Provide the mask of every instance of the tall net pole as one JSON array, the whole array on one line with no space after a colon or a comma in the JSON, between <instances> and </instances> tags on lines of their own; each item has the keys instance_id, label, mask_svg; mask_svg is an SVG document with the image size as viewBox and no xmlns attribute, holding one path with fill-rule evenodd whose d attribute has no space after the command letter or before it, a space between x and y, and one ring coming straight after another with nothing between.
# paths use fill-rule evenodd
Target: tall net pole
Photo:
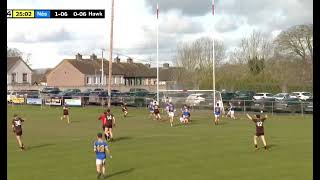
<instances>
[{"instance_id":1,"label":"tall net pole","mask_svg":"<svg viewBox=\"0 0 320 180\"><path fill-rule=\"evenodd\" d=\"M216 105L215 90L215 58L214 43L214 34L212 31L212 47L213 45L212 49L213 47L212 51L213 50L212 54L212 58L213 74L213 94L214 102L213 100L214 104L214 109ZM214 17L214 0L212 0L212 14Z\"/></svg>"},{"instance_id":2,"label":"tall net pole","mask_svg":"<svg viewBox=\"0 0 320 180\"><path fill-rule=\"evenodd\" d=\"M112 60L113 44L113 29L114 13L114 0L112 0L111 19L111 23L110 40L110 45L109 62L109 75L108 92L108 108L112 107L111 106L111 92L112 76Z\"/></svg>"},{"instance_id":3,"label":"tall net pole","mask_svg":"<svg viewBox=\"0 0 320 180\"><path fill-rule=\"evenodd\" d=\"M158 51L159 47L159 40L158 36L159 34L159 29L158 31L159 27L158 17L159 13L158 2L157 5L157 28L156 26L157 30L157 101L159 104L159 49Z\"/></svg>"}]
</instances>

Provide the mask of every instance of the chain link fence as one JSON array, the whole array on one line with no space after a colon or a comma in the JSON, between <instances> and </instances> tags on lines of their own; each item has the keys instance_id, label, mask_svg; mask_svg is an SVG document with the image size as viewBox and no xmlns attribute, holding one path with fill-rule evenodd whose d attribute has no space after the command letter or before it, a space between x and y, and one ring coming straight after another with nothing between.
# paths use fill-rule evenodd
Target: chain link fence
<instances>
[{"instance_id":1,"label":"chain link fence","mask_svg":"<svg viewBox=\"0 0 320 180\"><path fill-rule=\"evenodd\" d=\"M216 103L220 103L219 105L223 110L223 114L227 114L231 106L237 114L242 113L244 114L250 112L260 112L262 111L274 115L286 113L290 113L293 115L313 114L313 101L312 99L304 101L283 101L262 99L260 100L238 100L240 99L223 100L220 95L216 95ZM77 106L81 107L90 106L97 106L106 107L108 103L108 97L93 94L87 95L65 96L40 94L34 93L26 93L18 92L15 94L7 94L7 101L8 105L28 105L49 106L61 106L65 104L69 106ZM186 105L190 107L191 111L202 111L213 112L213 93L203 92L180 92L178 93L160 93L160 98L158 103L161 109L165 109L166 103L171 102L174 104L177 110ZM156 96L154 94L147 96L140 96L125 94L121 93L121 94L111 96L111 106L117 106L126 103L126 106L147 108L148 105L156 100Z\"/></svg>"}]
</instances>

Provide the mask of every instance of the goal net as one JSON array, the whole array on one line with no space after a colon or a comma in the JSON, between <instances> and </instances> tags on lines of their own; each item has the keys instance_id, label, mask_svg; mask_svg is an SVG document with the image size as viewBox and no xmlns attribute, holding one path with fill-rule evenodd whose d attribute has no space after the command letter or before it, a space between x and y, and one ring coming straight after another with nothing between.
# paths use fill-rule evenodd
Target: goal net
<instances>
[{"instance_id":1,"label":"goal net","mask_svg":"<svg viewBox=\"0 0 320 180\"><path fill-rule=\"evenodd\" d=\"M175 105L177 109L181 108L184 105L190 106L192 109L197 110L195 109L202 110L213 110L214 108L214 96L215 98L215 103L216 103L215 107L221 107L224 112L224 109L223 102L220 91L206 90L159 90L159 101L160 106L164 107L165 106L167 102L171 102Z\"/></svg>"}]
</instances>

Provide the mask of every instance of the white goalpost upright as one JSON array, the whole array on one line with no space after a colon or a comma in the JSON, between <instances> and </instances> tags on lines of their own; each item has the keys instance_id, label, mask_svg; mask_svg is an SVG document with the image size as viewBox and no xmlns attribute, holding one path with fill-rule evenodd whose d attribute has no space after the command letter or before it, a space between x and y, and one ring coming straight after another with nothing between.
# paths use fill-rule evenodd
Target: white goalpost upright
<instances>
[{"instance_id":1,"label":"white goalpost upright","mask_svg":"<svg viewBox=\"0 0 320 180\"><path fill-rule=\"evenodd\" d=\"M156 26L157 32L157 101L159 104L159 37L158 39L159 33L159 24L158 20L159 12L158 1L157 4L157 22L156 20L157 28Z\"/></svg>"},{"instance_id":2,"label":"white goalpost upright","mask_svg":"<svg viewBox=\"0 0 320 180\"><path fill-rule=\"evenodd\" d=\"M213 92L215 92L215 58L214 43L214 36L212 31L212 47L213 45L212 49L213 47L212 51L213 50L212 55L212 59L213 63L212 61L213 71ZM212 0L212 14L214 17L214 0ZM214 100L213 98L214 102L214 109L216 105L216 100L215 93L213 93L214 95Z\"/></svg>"},{"instance_id":3,"label":"white goalpost upright","mask_svg":"<svg viewBox=\"0 0 320 180\"><path fill-rule=\"evenodd\" d=\"M213 73L212 76L213 80L212 81L213 85L212 90L159 90L159 63L158 59L159 53L158 49L159 47L158 40L159 30L159 21L158 23L159 10L158 1L157 3L157 19L156 23L157 27L156 26L157 32L157 55L156 53L157 61L157 101L160 105L159 96L159 92L186 92L184 91L191 92L212 92L213 94L213 108L215 108L217 104L216 103L216 98L217 100L216 94L219 94L218 100L222 102L221 92L216 91L215 84L215 59L214 40L214 33L212 32L212 69ZM214 17L214 0L212 0L212 14ZM223 103L222 103L218 105L223 108Z\"/></svg>"}]
</instances>

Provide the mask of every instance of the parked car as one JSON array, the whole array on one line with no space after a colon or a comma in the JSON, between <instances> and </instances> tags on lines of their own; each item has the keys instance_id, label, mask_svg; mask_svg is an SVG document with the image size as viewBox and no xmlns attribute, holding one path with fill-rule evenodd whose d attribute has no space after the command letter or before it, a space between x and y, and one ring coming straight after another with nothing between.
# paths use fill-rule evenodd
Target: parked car
<instances>
[{"instance_id":1,"label":"parked car","mask_svg":"<svg viewBox=\"0 0 320 180\"><path fill-rule=\"evenodd\" d=\"M101 88L96 88L92 91L107 91L105 89Z\"/></svg>"},{"instance_id":2,"label":"parked car","mask_svg":"<svg viewBox=\"0 0 320 180\"><path fill-rule=\"evenodd\" d=\"M289 93L277 93L279 94L275 94L273 97L277 100L284 100L289 98L290 97Z\"/></svg>"},{"instance_id":3,"label":"parked car","mask_svg":"<svg viewBox=\"0 0 320 180\"><path fill-rule=\"evenodd\" d=\"M88 104L95 104L102 105L106 105L106 104L108 101L108 93L105 91L92 91L89 95L89 96Z\"/></svg>"},{"instance_id":4,"label":"parked car","mask_svg":"<svg viewBox=\"0 0 320 180\"><path fill-rule=\"evenodd\" d=\"M7 102L10 103L12 102L12 99L17 97L18 95L19 94L15 91L7 91Z\"/></svg>"},{"instance_id":5,"label":"parked car","mask_svg":"<svg viewBox=\"0 0 320 180\"><path fill-rule=\"evenodd\" d=\"M57 94L61 92L59 88L53 87L44 87L46 88L42 89L41 93L46 94Z\"/></svg>"},{"instance_id":6,"label":"parked car","mask_svg":"<svg viewBox=\"0 0 320 180\"><path fill-rule=\"evenodd\" d=\"M141 107L146 107L149 103L155 99L156 99L156 93L146 92L142 91L138 91L136 92L128 92L122 93L122 98L123 102L127 104L128 106Z\"/></svg>"},{"instance_id":7,"label":"parked car","mask_svg":"<svg viewBox=\"0 0 320 180\"><path fill-rule=\"evenodd\" d=\"M123 96L121 92L117 90L112 90L111 93L111 105L119 105L123 104L123 99L122 95Z\"/></svg>"},{"instance_id":8,"label":"parked car","mask_svg":"<svg viewBox=\"0 0 320 180\"><path fill-rule=\"evenodd\" d=\"M191 94L186 98L185 103L189 106L196 106L200 105L201 102L205 102L205 94L201 93L197 93L195 94Z\"/></svg>"},{"instance_id":9,"label":"parked car","mask_svg":"<svg viewBox=\"0 0 320 180\"><path fill-rule=\"evenodd\" d=\"M254 111L260 111L267 112L271 112L275 102L275 98L260 98L262 99L258 99L254 100L251 106L251 110Z\"/></svg>"},{"instance_id":10,"label":"parked car","mask_svg":"<svg viewBox=\"0 0 320 180\"><path fill-rule=\"evenodd\" d=\"M72 98L73 97L81 97L82 104L87 105L89 104L89 96L91 91L92 93L92 89L88 89L84 90L84 91L73 94Z\"/></svg>"},{"instance_id":11,"label":"parked car","mask_svg":"<svg viewBox=\"0 0 320 180\"><path fill-rule=\"evenodd\" d=\"M130 88L129 92L142 92L140 91L145 92L150 92L148 90L141 88Z\"/></svg>"},{"instance_id":12,"label":"parked car","mask_svg":"<svg viewBox=\"0 0 320 180\"><path fill-rule=\"evenodd\" d=\"M80 93L82 92L78 89L66 89L66 90L61 92L57 94L55 94L55 96L65 99L71 99L71 98L79 93Z\"/></svg>"},{"instance_id":13,"label":"parked car","mask_svg":"<svg viewBox=\"0 0 320 180\"><path fill-rule=\"evenodd\" d=\"M161 99L161 106L163 106L165 101L168 96L168 100L172 102L175 106L183 106L181 105L185 104L186 99L189 95L189 93L185 92L181 92L183 93L174 93L163 95L161 96L159 93L159 97L163 97Z\"/></svg>"},{"instance_id":14,"label":"parked car","mask_svg":"<svg viewBox=\"0 0 320 180\"><path fill-rule=\"evenodd\" d=\"M271 98L274 96L270 93L256 93L253 97L254 100L262 99Z\"/></svg>"},{"instance_id":15,"label":"parked car","mask_svg":"<svg viewBox=\"0 0 320 180\"><path fill-rule=\"evenodd\" d=\"M80 89L68 89L64 91L63 91L58 94L59 95L65 98L70 98L76 94L79 93L81 93Z\"/></svg>"},{"instance_id":16,"label":"parked car","mask_svg":"<svg viewBox=\"0 0 320 180\"><path fill-rule=\"evenodd\" d=\"M297 112L301 112L301 110L302 102L297 98L289 98L284 100L276 102L275 101L274 107L274 111L277 112L290 112L292 113Z\"/></svg>"},{"instance_id":17,"label":"parked car","mask_svg":"<svg viewBox=\"0 0 320 180\"><path fill-rule=\"evenodd\" d=\"M305 101L307 102L304 102L304 112L309 113L313 113L313 98L310 98Z\"/></svg>"},{"instance_id":18,"label":"parked car","mask_svg":"<svg viewBox=\"0 0 320 180\"><path fill-rule=\"evenodd\" d=\"M248 91L245 90L241 91L237 91L235 97L233 97L230 101L233 105L236 111L237 110L243 110L245 107L247 111L248 110L249 110L253 102L253 97L255 93L254 91Z\"/></svg>"},{"instance_id":19,"label":"parked car","mask_svg":"<svg viewBox=\"0 0 320 180\"><path fill-rule=\"evenodd\" d=\"M237 94L233 92L229 92L223 91L225 92L221 92L221 96L224 102L225 101L229 101L233 98L237 96Z\"/></svg>"},{"instance_id":20,"label":"parked car","mask_svg":"<svg viewBox=\"0 0 320 180\"><path fill-rule=\"evenodd\" d=\"M294 98L298 98L302 100L305 100L310 98L311 96L312 98L312 94L309 92L292 92L290 95L290 97Z\"/></svg>"}]
</instances>

